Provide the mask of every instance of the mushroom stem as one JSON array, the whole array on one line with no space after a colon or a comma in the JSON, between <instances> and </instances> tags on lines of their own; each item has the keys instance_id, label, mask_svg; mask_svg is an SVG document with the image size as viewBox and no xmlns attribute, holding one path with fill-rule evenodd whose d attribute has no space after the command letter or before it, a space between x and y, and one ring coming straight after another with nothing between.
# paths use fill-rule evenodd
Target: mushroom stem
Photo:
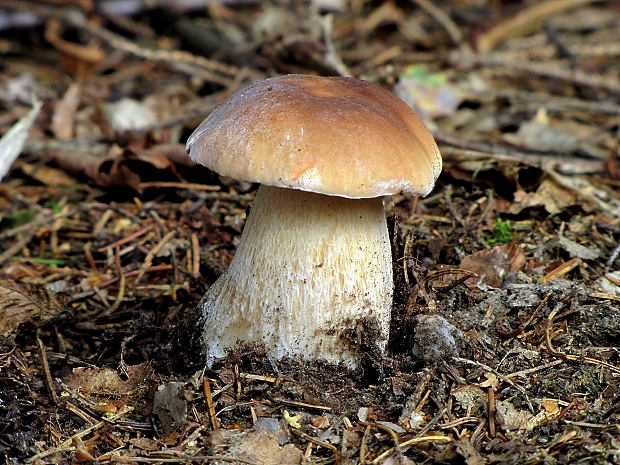
<instances>
[{"instance_id":1,"label":"mushroom stem","mask_svg":"<svg viewBox=\"0 0 620 465\"><path fill-rule=\"evenodd\" d=\"M344 364L352 368L358 364L360 354L356 344L361 328L372 328L377 348L383 352L387 344L393 288L391 253L382 198L350 199L270 186L260 186L235 255L228 269L210 288L199 305L203 313L204 330L203 335L208 365L242 343L263 343L267 353L277 359L289 356Z\"/></svg>"}]
</instances>

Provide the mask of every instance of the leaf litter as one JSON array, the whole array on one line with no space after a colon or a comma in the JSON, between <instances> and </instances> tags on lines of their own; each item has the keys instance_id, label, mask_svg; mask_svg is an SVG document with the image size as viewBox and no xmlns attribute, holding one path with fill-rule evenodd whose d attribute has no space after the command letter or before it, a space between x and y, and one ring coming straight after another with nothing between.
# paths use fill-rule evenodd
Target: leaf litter
<instances>
[{"instance_id":1,"label":"leaf litter","mask_svg":"<svg viewBox=\"0 0 620 465\"><path fill-rule=\"evenodd\" d=\"M0 186L0 459L7 463L302 463L617 463L620 459L620 331L618 114L618 12L611 2L452 2L417 0L410 2L210 3L189 13L184 2L125 13L116 2L0 2L2 16L25 12L44 26L2 30L3 72L0 78L0 133L20 132L10 149L22 154ZM226 96L256 79L289 72L354 75L383 85L424 110L444 157L444 171L434 192L423 200L400 195L388 199L396 286L389 356L369 355L357 372L316 364L269 360L257 347L242 347L210 370L204 367L194 328L198 300L231 261L256 186L227 179L188 162L182 145L192 129ZM31 105L33 93L42 104L36 120Z\"/></svg>"}]
</instances>

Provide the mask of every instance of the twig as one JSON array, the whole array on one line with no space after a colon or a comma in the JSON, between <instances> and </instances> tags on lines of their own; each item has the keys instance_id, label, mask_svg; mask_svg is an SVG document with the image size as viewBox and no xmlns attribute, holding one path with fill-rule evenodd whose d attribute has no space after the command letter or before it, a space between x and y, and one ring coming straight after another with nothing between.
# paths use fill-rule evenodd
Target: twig
<instances>
[{"instance_id":1,"label":"twig","mask_svg":"<svg viewBox=\"0 0 620 465\"><path fill-rule=\"evenodd\" d=\"M549 318L545 318L542 323L544 328L545 334L545 341L547 345L548 351L553 355L566 359L566 354L555 349L552 344L550 330L553 321Z\"/></svg>"},{"instance_id":2,"label":"twig","mask_svg":"<svg viewBox=\"0 0 620 465\"><path fill-rule=\"evenodd\" d=\"M428 390L427 390L425 394L413 411L417 413L419 413L422 409L426 403L432 392L430 389Z\"/></svg>"},{"instance_id":3,"label":"twig","mask_svg":"<svg viewBox=\"0 0 620 465\"><path fill-rule=\"evenodd\" d=\"M119 277L118 293L114 303L106 310L99 315L99 318L106 317L111 314L119 308L123 300L125 292L126 286L126 279L122 272L120 265L120 259L118 256L118 247L115 249L117 253L117 258L119 258L116 262L117 273Z\"/></svg>"},{"instance_id":4,"label":"twig","mask_svg":"<svg viewBox=\"0 0 620 465\"><path fill-rule=\"evenodd\" d=\"M98 459L99 463L109 461L113 463L132 463L136 462L149 463L190 463L203 462L208 463L222 461L232 463L241 463L249 465L260 465L256 462L238 458L213 455L196 455L194 456L186 454L174 457L175 458L145 457L117 457L109 454L109 459L107 456L103 456Z\"/></svg>"},{"instance_id":5,"label":"twig","mask_svg":"<svg viewBox=\"0 0 620 465\"><path fill-rule=\"evenodd\" d=\"M39 348L41 361L44 373L44 377L45 381L47 387L54 404L59 405L59 400L55 391L53 384L48 361L45 347L41 339L37 337L37 344Z\"/></svg>"},{"instance_id":6,"label":"twig","mask_svg":"<svg viewBox=\"0 0 620 465\"><path fill-rule=\"evenodd\" d=\"M561 56L568 59L570 63L571 68L575 68L579 65L577 56L571 52L569 48L560 38L557 33L557 31L550 23L546 23L543 28L544 31L551 44L552 42Z\"/></svg>"},{"instance_id":7,"label":"twig","mask_svg":"<svg viewBox=\"0 0 620 465\"><path fill-rule=\"evenodd\" d=\"M541 282L545 283L559 278L563 276L574 269L579 266L583 263L581 259L576 257L564 263L553 270L541 278Z\"/></svg>"},{"instance_id":8,"label":"twig","mask_svg":"<svg viewBox=\"0 0 620 465\"><path fill-rule=\"evenodd\" d=\"M580 70L569 70L560 68L556 66L550 66L545 63L529 63L512 61L491 55L483 55L461 50L452 54L450 58L453 64L457 66L469 66L474 65L492 68L496 68L527 73L542 77L555 79L576 85L602 89L611 92L616 93L620 92L620 83L617 79L604 77L597 75L589 74Z\"/></svg>"},{"instance_id":9,"label":"twig","mask_svg":"<svg viewBox=\"0 0 620 465\"><path fill-rule=\"evenodd\" d=\"M605 268L606 272L611 267L617 258L620 253L620 242L619 242L610 255L607 261L606 260Z\"/></svg>"},{"instance_id":10,"label":"twig","mask_svg":"<svg viewBox=\"0 0 620 465\"><path fill-rule=\"evenodd\" d=\"M436 441L447 442L452 442L452 438L445 436L425 436L421 437L417 437L404 442L400 444L400 448L403 449L417 443L424 442L432 442ZM370 463L373 465L377 465L383 460L390 456L394 452L394 448L392 448L378 456L378 457Z\"/></svg>"},{"instance_id":11,"label":"twig","mask_svg":"<svg viewBox=\"0 0 620 465\"><path fill-rule=\"evenodd\" d=\"M324 411L332 411L331 407L324 406L305 403L304 402L292 401L284 399L279 398L275 398L274 401L280 403L287 405L298 407L313 409Z\"/></svg>"},{"instance_id":12,"label":"twig","mask_svg":"<svg viewBox=\"0 0 620 465\"><path fill-rule=\"evenodd\" d=\"M438 130L432 131L434 139L439 143L462 149L496 155L506 155L516 157L521 157L525 158L532 155L542 155L565 156L570 154L566 152L530 149L525 150L521 149L515 149L511 147L494 143L489 143L482 141L463 140L454 135Z\"/></svg>"},{"instance_id":13,"label":"twig","mask_svg":"<svg viewBox=\"0 0 620 465\"><path fill-rule=\"evenodd\" d=\"M67 447L59 446L61 447L52 448L37 454L34 456L26 460L26 463L31 463L39 460L46 457L59 453L68 452L72 452L76 450L76 446L65 446Z\"/></svg>"},{"instance_id":14,"label":"twig","mask_svg":"<svg viewBox=\"0 0 620 465\"><path fill-rule=\"evenodd\" d=\"M4 265L10 259L28 245L36 233L38 228L33 228L18 241L6 250L0 256L0 266Z\"/></svg>"},{"instance_id":15,"label":"twig","mask_svg":"<svg viewBox=\"0 0 620 465\"><path fill-rule=\"evenodd\" d=\"M557 417L556 420L559 420L563 418L570 409L576 406L577 406L577 402L575 398L572 398L570 403L566 406L563 409Z\"/></svg>"},{"instance_id":16,"label":"twig","mask_svg":"<svg viewBox=\"0 0 620 465\"><path fill-rule=\"evenodd\" d=\"M367 444L368 438L369 435L371 430L371 426L367 425L363 435L360 447L360 465L365 465L366 461L365 459L366 455Z\"/></svg>"},{"instance_id":17,"label":"twig","mask_svg":"<svg viewBox=\"0 0 620 465\"><path fill-rule=\"evenodd\" d=\"M226 76L232 77L236 75L239 71L237 67L212 60L183 51L155 50L142 47L110 31L92 23L80 12L75 10L68 10L64 17L67 22L74 26L85 30L117 49L145 59L156 61L173 63L178 62L182 62L202 68L210 72L210 79L214 82L227 86L231 83L231 79L220 76L216 73Z\"/></svg>"},{"instance_id":18,"label":"twig","mask_svg":"<svg viewBox=\"0 0 620 465\"><path fill-rule=\"evenodd\" d=\"M203 395L207 406L208 416L212 426L213 430L219 429L219 424L217 419L211 391L210 383L209 378L205 377L202 384L203 390Z\"/></svg>"},{"instance_id":19,"label":"twig","mask_svg":"<svg viewBox=\"0 0 620 465\"><path fill-rule=\"evenodd\" d=\"M96 252L104 252L108 249L118 247L127 243L145 234L154 228L156 224L151 224L133 233L106 246L98 248Z\"/></svg>"},{"instance_id":20,"label":"twig","mask_svg":"<svg viewBox=\"0 0 620 465\"><path fill-rule=\"evenodd\" d=\"M620 374L620 368L613 365L602 360L597 359L590 357L584 357L573 355L568 355L567 353L566 357L568 360L575 361L584 361L591 364L604 367L615 373Z\"/></svg>"},{"instance_id":21,"label":"twig","mask_svg":"<svg viewBox=\"0 0 620 465\"><path fill-rule=\"evenodd\" d=\"M191 237L192 251L192 264L191 271L194 276L198 276L200 273L200 250L198 238L196 233L192 233Z\"/></svg>"},{"instance_id":22,"label":"twig","mask_svg":"<svg viewBox=\"0 0 620 465\"><path fill-rule=\"evenodd\" d=\"M65 400L65 407L70 411L82 419L86 423L92 425L96 423L98 420L77 406Z\"/></svg>"},{"instance_id":23,"label":"twig","mask_svg":"<svg viewBox=\"0 0 620 465\"><path fill-rule=\"evenodd\" d=\"M564 360L555 360L552 362L546 363L546 364L535 367L528 369L512 373L505 376L508 378L510 378L522 376L526 376L539 371L555 366L564 362Z\"/></svg>"},{"instance_id":24,"label":"twig","mask_svg":"<svg viewBox=\"0 0 620 465\"><path fill-rule=\"evenodd\" d=\"M472 422L474 423L478 423L482 420L481 419L480 417L463 417L443 424L438 427L441 429L450 429L456 426L462 425L463 424Z\"/></svg>"},{"instance_id":25,"label":"twig","mask_svg":"<svg viewBox=\"0 0 620 465\"><path fill-rule=\"evenodd\" d=\"M567 420L563 420L564 422L568 424L577 426L594 428L607 429L615 429L617 428L617 424L595 424L586 422L576 421Z\"/></svg>"},{"instance_id":26,"label":"twig","mask_svg":"<svg viewBox=\"0 0 620 465\"><path fill-rule=\"evenodd\" d=\"M51 215L46 211L41 212L34 220L24 225L5 232L0 235L0 241L20 233L24 233L23 237L10 247L3 252L0 256L0 266L4 265L9 260L15 255L19 253L23 248L27 246L38 231L43 225L56 221L58 219L74 214L76 210L72 210L65 212Z\"/></svg>"},{"instance_id":27,"label":"twig","mask_svg":"<svg viewBox=\"0 0 620 465\"><path fill-rule=\"evenodd\" d=\"M495 393L492 387L488 387L488 392L487 390L488 398L488 409L487 407L488 415L489 433L491 437L495 437L496 433L495 424L495 412L496 408L495 399Z\"/></svg>"},{"instance_id":28,"label":"twig","mask_svg":"<svg viewBox=\"0 0 620 465\"><path fill-rule=\"evenodd\" d=\"M176 235L176 231L169 231L162 239L147 255L138 275L135 279L132 285L135 287L143 277L147 270L152 264L152 262L157 253L161 250L166 243Z\"/></svg>"},{"instance_id":29,"label":"twig","mask_svg":"<svg viewBox=\"0 0 620 465\"><path fill-rule=\"evenodd\" d=\"M258 375L252 374L240 373L239 376L241 379L250 380L254 380L266 382L271 383L278 383L278 378L270 376ZM274 399L274 400L279 401L281 400L278 400Z\"/></svg>"},{"instance_id":30,"label":"twig","mask_svg":"<svg viewBox=\"0 0 620 465\"><path fill-rule=\"evenodd\" d=\"M521 324L517 329L511 332L505 332L501 329L501 325L503 317L504 316L500 316L496 323L496 330L502 338L511 339L519 335L524 331L526 327L530 325L535 317L544 307L548 302L549 298L553 295L553 291L549 291L546 295L541 301L537 307L525 323Z\"/></svg>"},{"instance_id":31,"label":"twig","mask_svg":"<svg viewBox=\"0 0 620 465\"><path fill-rule=\"evenodd\" d=\"M450 37L451 41L456 45L460 44L463 40L462 34L459 28L445 12L436 6L429 0L410 0L413 2L435 19L446 31Z\"/></svg>"},{"instance_id":32,"label":"twig","mask_svg":"<svg viewBox=\"0 0 620 465\"><path fill-rule=\"evenodd\" d=\"M218 191L222 188L220 186L192 183L154 181L156 182L143 182L139 184L140 189L145 189L149 187L170 188L176 188L196 190L205 191Z\"/></svg>"},{"instance_id":33,"label":"twig","mask_svg":"<svg viewBox=\"0 0 620 465\"><path fill-rule=\"evenodd\" d=\"M379 423L360 421L359 424L367 426L371 426L384 431L388 433L391 437L394 443L394 447L393 449L396 453L399 465L403 465L403 458L402 451L400 445L398 436L395 431L388 427Z\"/></svg>"},{"instance_id":34,"label":"twig","mask_svg":"<svg viewBox=\"0 0 620 465\"><path fill-rule=\"evenodd\" d=\"M331 451L335 454L336 460L339 463L341 455L337 448L333 445L315 438L311 436L296 429L293 428L288 430L293 434L313 443L317 444Z\"/></svg>"},{"instance_id":35,"label":"twig","mask_svg":"<svg viewBox=\"0 0 620 465\"><path fill-rule=\"evenodd\" d=\"M103 420L76 433L61 443L59 447L40 452L26 460L26 463L30 463L35 462L41 459L60 452L66 452L73 451L77 448L71 445L76 438L81 438L94 431L99 429L108 424L113 424L116 420L121 418L129 413L133 411L133 407L129 407L125 406L120 412L108 419Z\"/></svg>"},{"instance_id":36,"label":"twig","mask_svg":"<svg viewBox=\"0 0 620 465\"><path fill-rule=\"evenodd\" d=\"M4 240L24 232L29 232L33 229L35 229L35 233L38 228L44 225L55 221L59 219L74 215L76 212L73 208L72 210L51 215L48 215L45 211L40 213L35 219L27 223L0 233L0 240Z\"/></svg>"},{"instance_id":37,"label":"twig","mask_svg":"<svg viewBox=\"0 0 620 465\"><path fill-rule=\"evenodd\" d=\"M487 53L508 38L525 35L538 29L540 25L549 19L562 13L567 10L594 2L596 0L551 0L543 2L535 3L532 7L525 10L513 17L501 22L484 34L478 40L478 50L483 53Z\"/></svg>"},{"instance_id":38,"label":"twig","mask_svg":"<svg viewBox=\"0 0 620 465\"><path fill-rule=\"evenodd\" d=\"M327 49L327 53L324 59L327 65L333 68L340 75L349 77L354 76L339 55L332 41L333 21L333 14L328 14L322 18L321 24L322 24L324 38Z\"/></svg>"},{"instance_id":39,"label":"twig","mask_svg":"<svg viewBox=\"0 0 620 465\"><path fill-rule=\"evenodd\" d=\"M540 92L535 92L518 89L503 88L499 89L484 89L484 91L471 87L467 87L466 92L476 95L480 99L487 101L499 99L509 99L514 106L523 105L529 105L534 111L543 106L549 111L557 111L574 110L587 112L596 114L613 115L620 115L620 105L609 101L591 101L573 97L561 96Z\"/></svg>"},{"instance_id":40,"label":"twig","mask_svg":"<svg viewBox=\"0 0 620 465\"><path fill-rule=\"evenodd\" d=\"M526 400L531 411L534 412L533 404L532 405L526 390L522 387L516 384L511 380L507 377L488 365L484 364L480 362L466 359L458 357L453 357L453 360L464 363L472 365L477 366L495 374L496 376L504 381L516 389L523 394Z\"/></svg>"},{"instance_id":41,"label":"twig","mask_svg":"<svg viewBox=\"0 0 620 465\"><path fill-rule=\"evenodd\" d=\"M501 153L495 153L492 151L482 151L475 148L456 148L452 146L442 146L442 153L444 162L459 161L476 162L489 161L493 163L505 162L514 163L520 163L536 167L551 166L558 172L564 174L590 174L605 173L607 169L603 160L596 160L564 155L560 156L531 154L518 150L510 150L511 154ZM504 147L498 146L500 152L504 152ZM440 222L450 222L447 218Z\"/></svg>"},{"instance_id":42,"label":"twig","mask_svg":"<svg viewBox=\"0 0 620 465\"><path fill-rule=\"evenodd\" d=\"M415 438L418 438L423 436L427 432L434 427L448 410L447 408L443 408L438 414L434 416L432 420L427 423L416 435ZM401 446L402 448L402 443Z\"/></svg>"},{"instance_id":43,"label":"twig","mask_svg":"<svg viewBox=\"0 0 620 465\"><path fill-rule=\"evenodd\" d=\"M486 423L485 421L481 421L475 429L470 436L469 441L471 443L475 445L475 446L480 443L478 442L485 436L483 430Z\"/></svg>"}]
</instances>

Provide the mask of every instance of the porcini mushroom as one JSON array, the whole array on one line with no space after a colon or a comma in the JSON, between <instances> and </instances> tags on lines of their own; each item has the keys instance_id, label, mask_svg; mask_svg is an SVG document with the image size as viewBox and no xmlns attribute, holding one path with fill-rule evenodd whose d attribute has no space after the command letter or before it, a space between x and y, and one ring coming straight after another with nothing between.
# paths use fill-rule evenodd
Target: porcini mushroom
<instances>
[{"instance_id":1,"label":"porcini mushroom","mask_svg":"<svg viewBox=\"0 0 620 465\"><path fill-rule=\"evenodd\" d=\"M290 356L308 360L323 360L355 368L360 356L354 337L359 328L372 328L377 349L383 353L387 345L393 290L391 254L382 196L405 192L427 196L441 170L441 158L433 137L411 108L390 92L374 84L351 78L288 75L259 81L235 93L208 116L189 138L186 148L193 160L220 174L260 185L234 257L228 269L209 289L199 305L203 316L203 341L208 365L242 343L263 343L267 354L277 359Z\"/></svg>"}]
</instances>

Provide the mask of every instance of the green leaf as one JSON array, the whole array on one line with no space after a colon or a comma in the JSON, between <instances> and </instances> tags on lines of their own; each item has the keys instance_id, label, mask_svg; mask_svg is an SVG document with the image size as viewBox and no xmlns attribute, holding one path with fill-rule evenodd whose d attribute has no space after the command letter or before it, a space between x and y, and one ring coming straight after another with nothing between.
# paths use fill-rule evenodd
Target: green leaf
<instances>
[{"instance_id":1,"label":"green leaf","mask_svg":"<svg viewBox=\"0 0 620 465\"><path fill-rule=\"evenodd\" d=\"M32 210L23 209L3 218L0 222L0 230L10 229L21 226L30 222L34 219L36 213Z\"/></svg>"},{"instance_id":2,"label":"green leaf","mask_svg":"<svg viewBox=\"0 0 620 465\"><path fill-rule=\"evenodd\" d=\"M53 201L50 201L46 203L46 206L52 210L54 214L57 214L61 212L62 210L62 208L57 203Z\"/></svg>"},{"instance_id":3,"label":"green leaf","mask_svg":"<svg viewBox=\"0 0 620 465\"><path fill-rule=\"evenodd\" d=\"M32 263L36 264L45 265L49 266L53 268L66 265L66 261L62 259L40 258L28 258L27 260ZM15 261L25 259L22 257L11 257Z\"/></svg>"}]
</instances>

